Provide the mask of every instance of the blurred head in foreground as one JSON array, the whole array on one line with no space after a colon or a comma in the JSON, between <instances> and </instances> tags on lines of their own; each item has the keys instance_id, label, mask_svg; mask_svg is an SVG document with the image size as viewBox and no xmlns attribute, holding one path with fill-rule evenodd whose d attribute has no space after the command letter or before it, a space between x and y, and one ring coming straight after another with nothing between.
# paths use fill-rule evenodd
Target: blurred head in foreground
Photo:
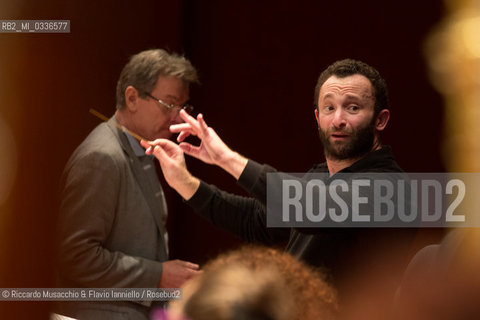
<instances>
[{"instance_id":1,"label":"blurred head in foreground","mask_svg":"<svg viewBox=\"0 0 480 320\"><path fill-rule=\"evenodd\" d=\"M397 319L428 320L454 320L458 319L467 320L480 319L480 307L478 303L478 297L480 297L480 277L478 271L480 267L480 231L474 228L468 229L455 229L447 235L440 244L424 247L414 256L406 271L401 285L397 292L394 312Z\"/></svg>"},{"instance_id":2,"label":"blurred head in foreground","mask_svg":"<svg viewBox=\"0 0 480 320\"><path fill-rule=\"evenodd\" d=\"M166 319L215 320L235 320L252 319L261 320L306 319L336 319L338 309L336 293L322 278L320 274L292 257L289 254L268 248L248 246L219 256L207 264L204 269L204 273L188 282L183 289L183 300L171 304ZM152 318L158 320L165 317L156 315Z\"/></svg>"}]
</instances>

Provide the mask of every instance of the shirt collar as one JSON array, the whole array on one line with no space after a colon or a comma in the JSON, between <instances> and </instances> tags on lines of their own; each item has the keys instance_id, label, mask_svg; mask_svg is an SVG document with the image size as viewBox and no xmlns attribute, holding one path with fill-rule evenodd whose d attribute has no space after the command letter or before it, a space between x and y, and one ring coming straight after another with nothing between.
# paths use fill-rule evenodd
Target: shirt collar
<instances>
[{"instance_id":1,"label":"shirt collar","mask_svg":"<svg viewBox=\"0 0 480 320\"><path fill-rule=\"evenodd\" d=\"M398 166L394 159L390 146L383 145L380 149L370 152L362 158L350 166L340 171L343 172L359 172L368 170L375 171L375 169L389 167L393 168ZM398 171L402 170L398 167Z\"/></svg>"},{"instance_id":2,"label":"shirt collar","mask_svg":"<svg viewBox=\"0 0 480 320\"><path fill-rule=\"evenodd\" d=\"M370 152L350 166L343 169L338 172L342 173L359 172L382 170L402 171L394 159L391 148L390 146L384 145L381 149L371 152ZM328 167L326 162L316 165L312 168L314 172L322 172L329 173Z\"/></svg>"}]
</instances>

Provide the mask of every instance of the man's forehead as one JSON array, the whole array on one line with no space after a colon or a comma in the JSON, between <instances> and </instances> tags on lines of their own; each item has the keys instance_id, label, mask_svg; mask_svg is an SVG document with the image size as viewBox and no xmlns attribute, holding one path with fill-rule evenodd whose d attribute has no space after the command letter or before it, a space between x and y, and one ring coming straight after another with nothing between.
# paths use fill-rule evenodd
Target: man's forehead
<instances>
[{"instance_id":1,"label":"man's forehead","mask_svg":"<svg viewBox=\"0 0 480 320\"><path fill-rule=\"evenodd\" d=\"M174 76L169 76L159 75L155 84L156 87L168 88L175 89L179 89L184 90L186 87L188 90L189 86L188 83L182 79L178 77Z\"/></svg>"},{"instance_id":2,"label":"man's forehead","mask_svg":"<svg viewBox=\"0 0 480 320\"><path fill-rule=\"evenodd\" d=\"M345 77L338 77L333 75L326 80L322 86L320 90L319 98L324 99L336 95L342 95L354 97L355 96L359 96L363 98L373 98L373 89L370 80L364 76L359 74L349 76Z\"/></svg>"},{"instance_id":3,"label":"man's forehead","mask_svg":"<svg viewBox=\"0 0 480 320\"><path fill-rule=\"evenodd\" d=\"M155 87L153 91L157 93L162 95L165 100L167 98L177 100L188 100L189 96L189 84L177 77L171 76L159 76L156 83Z\"/></svg>"}]
</instances>

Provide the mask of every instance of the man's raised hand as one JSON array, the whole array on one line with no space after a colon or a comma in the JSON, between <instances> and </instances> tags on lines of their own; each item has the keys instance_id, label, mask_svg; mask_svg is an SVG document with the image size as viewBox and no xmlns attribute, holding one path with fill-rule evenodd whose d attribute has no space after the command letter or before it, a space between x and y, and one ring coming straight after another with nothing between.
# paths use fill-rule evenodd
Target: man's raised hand
<instances>
[{"instance_id":1,"label":"man's raised hand","mask_svg":"<svg viewBox=\"0 0 480 320\"><path fill-rule=\"evenodd\" d=\"M202 114L199 114L196 119L186 113L183 109L179 114L186 123L171 125L169 130L174 133L179 133L177 140L181 149L187 154L199 159L205 163L212 164L219 166L231 174L238 179L248 160L230 149L221 139L217 134L214 129L208 126L205 121ZM192 144L182 141L190 135L197 136L201 141L200 146L193 146Z\"/></svg>"},{"instance_id":2,"label":"man's raised hand","mask_svg":"<svg viewBox=\"0 0 480 320\"><path fill-rule=\"evenodd\" d=\"M191 175L186 166L183 151L178 145L171 141L166 139L158 139L152 142L141 141L141 145L146 149L146 154L153 154L158 160L164 176L167 183L181 195L186 200L190 199L199 187L200 181L195 177Z\"/></svg>"}]
</instances>

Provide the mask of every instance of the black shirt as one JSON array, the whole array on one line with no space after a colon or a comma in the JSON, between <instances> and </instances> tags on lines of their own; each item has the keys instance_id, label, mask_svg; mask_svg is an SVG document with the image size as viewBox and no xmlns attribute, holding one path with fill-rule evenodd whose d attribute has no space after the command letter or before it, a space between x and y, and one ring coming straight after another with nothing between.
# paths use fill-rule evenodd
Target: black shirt
<instances>
[{"instance_id":1,"label":"black shirt","mask_svg":"<svg viewBox=\"0 0 480 320\"><path fill-rule=\"evenodd\" d=\"M191 206L201 215L218 227L225 229L237 235L248 242L260 243L269 245L288 240L286 251L301 260L312 266L325 268L337 284L353 273L363 273L366 269L372 272L377 268L382 268L386 260L395 259L391 262L402 271L406 259L398 259L398 255L390 256L390 254L407 251L413 234L412 230L361 228L317 228L313 229L271 228L266 228L266 177L268 172L277 172L274 168L249 160L237 183L250 193L254 198L238 196L223 191L202 181L198 190L187 203ZM339 173L380 172L403 172L396 162L389 146L385 146L380 149L366 155L349 167L344 169ZM312 167L308 173L328 173L326 162Z\"/></svg>"}]
</instances>

